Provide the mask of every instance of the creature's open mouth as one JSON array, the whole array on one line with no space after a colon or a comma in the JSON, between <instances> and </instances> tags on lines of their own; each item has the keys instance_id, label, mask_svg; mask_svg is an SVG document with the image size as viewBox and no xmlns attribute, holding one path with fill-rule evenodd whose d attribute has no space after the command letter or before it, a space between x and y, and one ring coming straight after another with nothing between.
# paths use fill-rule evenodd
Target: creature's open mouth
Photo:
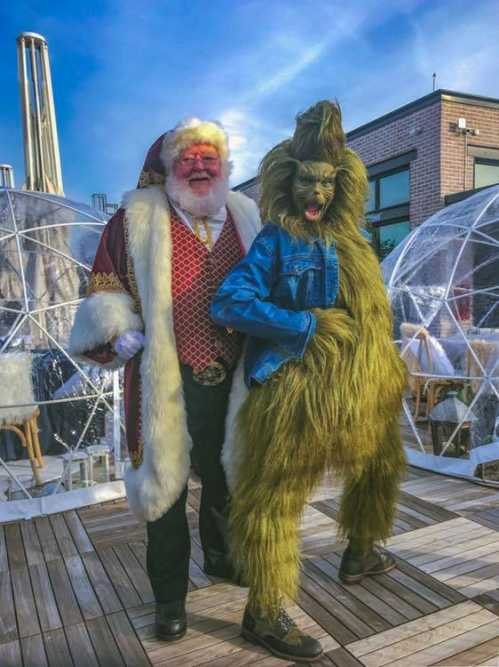
<instances>
[{"instance_id":1,"label":"creature's open mouth","mask_svg":"<svg viewBox=\"0 0 499 667\"><path fill-rule=\"evenodd\" d=\"M320 219L322 215L323 206L316 203L309 203L306 207L304 214L306 219L310 221L316 221Z\"/></svg>"}]
</instances>

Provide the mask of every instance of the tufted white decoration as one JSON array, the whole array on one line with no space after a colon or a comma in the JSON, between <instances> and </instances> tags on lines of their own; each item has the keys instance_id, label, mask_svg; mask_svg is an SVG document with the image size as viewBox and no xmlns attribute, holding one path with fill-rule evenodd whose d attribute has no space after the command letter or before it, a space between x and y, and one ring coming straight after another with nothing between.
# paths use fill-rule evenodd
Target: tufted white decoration
<instances>
[{"instance_id":1,"label":"tufted white decoration","mask_svg":"<svg viewBox=\"0 0 499 667\"><path fill-rule=\"evenodd\" d=\"M34 403L33 387L31 373L31 355L27 353L2 353L0 357L0 424L19 423L32 417L36 409L35 405L27 406L22 404Z\"/></svg>"},{"instance_id":2,"label":"tufted white decoration","mask_svg":"<svg viewBox=\"0 0 499 667\"><path fill-rule=\"evenodd\" d=\"M417 465L442 472L473 476L478 475L499 483L499 342L499 184L482 190L470 197L439 211L418 227L386 257L382 265L385 280L390 296L394 318L394 334L410 373L408 393L404 404L405 420L403 427L409 461ZM446 437L442 450L434 449L426 414L415 416L416 396L442 402L450 389L458 392L457 398L465 404L463 418ZM468 445L456 442L463 436L468 437ZM477 469L478 465L488 464L492 465Z\"/></svg>"}]
</instances>

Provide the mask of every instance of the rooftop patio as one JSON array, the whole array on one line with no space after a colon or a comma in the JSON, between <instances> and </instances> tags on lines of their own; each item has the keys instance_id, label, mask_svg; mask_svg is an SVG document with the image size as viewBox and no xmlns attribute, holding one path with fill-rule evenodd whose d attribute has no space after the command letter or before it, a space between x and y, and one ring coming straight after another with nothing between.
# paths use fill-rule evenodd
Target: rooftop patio
<instances>
[{"instance_id":1,"label":"rooftop patio","mask_svg":"<svg viewBox=\"0 0 499 667\"><path fill-rule=\"evenodd\" d=\"M336 538L337 487L325 482L307 508L302 527L304 561L299 603L290 610L302 627L322 641L325 651L321 664L341 667L395 665L499 665L499 492L462 480L411 469L403 486L394 533L388 546L399 559L399 569L345 588L337 576L342 545ZM192 554L188 603L189 629L185 639L169 644L154 640L154 602L145 569L145 532L129 512L125 501L118 501L23 522L0 525L0 663L1 667L87 666L200 665L290 665L245 642L238 632L247 591L204 575L202 557L197 530L198 482L190 480L189 517L192 528Z\"/></svg>"}]
</instances>

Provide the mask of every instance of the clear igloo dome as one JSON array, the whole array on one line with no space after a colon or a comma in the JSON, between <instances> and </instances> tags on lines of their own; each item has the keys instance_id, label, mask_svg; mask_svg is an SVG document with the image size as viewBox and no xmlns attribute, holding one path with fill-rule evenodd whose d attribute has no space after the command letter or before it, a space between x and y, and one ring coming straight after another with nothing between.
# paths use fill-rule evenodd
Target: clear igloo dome
<instances>
[{"instance_id":1,"label":"clear igloo dome","mask_svg":"<svg viewBox=\"0 0 499 667\"><path fill-rule=\"evenodd\" d=\"M384 279L389 291L394 316L395 336L409 371L409 386L404 403L404 422L402 426L409 462L436 470L499 481L499 186L493 186L438 212L410 234L383 262Z\"/></svg>"},{"instance_id":2,"label":"clear igloo dome","mask_svg":"<svg viewBox=\"0 0 499 667\"><path fill-rule=\"evenodd\" d=\"M78 303L85 296L89 274L106 218L94 209L58 196L0 188L0 522L22 515L26 516L104 499L106 487L114 495L112 479L121 459L120 440L119 380L116 373L92 368L72 358L67 351L69 335Z\"/></svg>"}]
</instances>

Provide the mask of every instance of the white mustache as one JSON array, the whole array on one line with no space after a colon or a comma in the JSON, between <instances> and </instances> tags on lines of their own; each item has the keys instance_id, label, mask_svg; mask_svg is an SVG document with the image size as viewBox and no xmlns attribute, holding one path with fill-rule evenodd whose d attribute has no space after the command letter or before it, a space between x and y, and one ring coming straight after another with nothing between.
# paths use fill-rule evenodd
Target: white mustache
<instances>
[{"instance_id":1,"label":"white mustache","mask_svg":"<svg viewBox=\"0 0 499 667\"><path fill-rule=\"evenodd\" d=\"M189 181L192 180L196 180L204 178L207 178L212 179L211 175L207 172L203 170L203 171L196 172L190 176L189 177Z\"/></svg>"}]
</instances>

